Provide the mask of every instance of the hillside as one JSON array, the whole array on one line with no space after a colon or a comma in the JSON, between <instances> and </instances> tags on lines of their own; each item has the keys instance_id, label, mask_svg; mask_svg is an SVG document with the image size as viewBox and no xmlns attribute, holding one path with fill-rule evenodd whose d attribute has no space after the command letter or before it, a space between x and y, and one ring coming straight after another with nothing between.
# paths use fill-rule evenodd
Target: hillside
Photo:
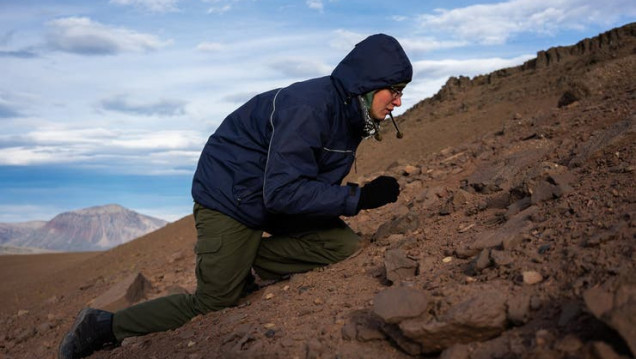
<instances>
[{"instance_id":1,"label":"hillside","mask_svg":"<svg viewBox=\"0 0 636 359\"><path fill-rule=\"evenodd\" d=\"M633 183L636 163L636 81L636 24L630 24L571 46L548 49L524 65L473 78L451 78L438 94L417 104L398 119L406 137L398 141L387 127L383 142L365 142L358 153L357 168L349 180L364 181L383 173L398 177L402 191L398 202L345 220L362 235L364 248L350 259L323 269L297 275L251 294L237 307L199 317L179 329L126 340L121 347L96 353L91 358L597 358L633 357L636 352L636 187ZM149 298L180 290L194 290L194 227L191 215L159 230L103 253L85 253L86 259L48 272L46 279L35 276L22 284L12 284L11 295L0 295L0 354L12 358L53 358L59 340L82 307L130 274L141 271L153 286Z\"/></svg>"}]
</instances>

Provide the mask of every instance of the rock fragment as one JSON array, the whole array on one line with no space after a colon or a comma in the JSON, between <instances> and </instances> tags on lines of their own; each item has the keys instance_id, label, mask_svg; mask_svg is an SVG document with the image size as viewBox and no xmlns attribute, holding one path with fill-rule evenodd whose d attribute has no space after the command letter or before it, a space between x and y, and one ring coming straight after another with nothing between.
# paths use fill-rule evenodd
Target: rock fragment
<instances>
[{"instance_id":1,"label":"rock fragment","mask_svg":"<svg viewBox=\"0 0 636 359\"><path fill-rule=\"evenodd\" d=\"M636 353L636 285L630 284L623 284L613 293L608 292L598 287L592 288L583 293L583 298L587 307L596 317L604 322L618 332L628 346L634 356Z\"/></svg>"},{"instance_id":2,"label":"rock fragment","mask_svg":"<svg viewBox=\"0 0 636 359\"><path fill-rule=\"evenodd\" d=\"M113 312L123 309L141 300L146 298L147 294L151 287L150 282L139 272L137 272L128 276L121 281L117 283L105 292L92 301L91 306L95 308Z\"/></svg>"},{"instance_id":3,"label":"rock fragment","mask_svg":"<svg viewBox=\"0 0 636 359\"><path fill-rule=\"evenodd\" d=\"M388 280L395 283L416 275L418 270L418 262L407 257L406 252L401 249L386 250L384 265L385 263L386 275Z\"/></svg>"},{"instance_id":4,"label":"rock fragment","mask_svg":"<svg viewBox=\"0 0 636 359\"><path fill-rule=\"evenodd\" d=\"M533 285L539 283L543 280L543 276L539 273L535 271L524 271L522 274L524 284Z\"/></svg>"},{"instance_id":5,"label":"rock fragment","mask_svg":"<svg viewBox=\"0 0 636 359\"><path fill-rule=\"evenodd\" d=\"M436 319L423 316L405 320L399 323L399 328L405 337L420 345L422 353L434 353L439 352L457 343L467 343L486 340L497 336L505 330L506 318L506 296L495 290L490 290L478 294L461 303L454 305L443 315Z\"/></svg>"},{"instance_id":6,"label":"rock fragment","mask_svg":"<svg viewBox=\"0 0 636 359\"><path fill-rule=\"evenodd\" d=\"M377 294L374 298L374 313L384 320L384 322L392 324L401 322L403 320L420 316L427 308L430 301L430 297L426 292L412 288L406 287L397 287L388 289Z\"/></svg>"},{"instance_id":7,"label":"rock fragment","mask_svg":"<svg viewBox=\"0 0 636 359\"><path fill-rule=\"evenodd\" d=\"M527 322L529 318L530 306L530 296L521 294L519 295L514 295L509 298L507 302L507 317L510 322L516 325L521 325Z\"/></svg>"}]
</instances>

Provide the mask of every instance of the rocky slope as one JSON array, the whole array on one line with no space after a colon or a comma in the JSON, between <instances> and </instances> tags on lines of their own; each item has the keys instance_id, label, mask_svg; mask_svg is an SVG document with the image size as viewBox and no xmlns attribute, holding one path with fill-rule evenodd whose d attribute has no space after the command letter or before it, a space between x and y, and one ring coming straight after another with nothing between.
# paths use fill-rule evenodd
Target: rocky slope
<instances>
[{"instance_id":1,"label":"rocky slope","mask_svg":"<svg viewBox=\"0 0 636 359\"><path fill-rule=\"evenodd\" d=\"M108 249L143 235L164 226L167 222L162 220L137 213L118 205L111 204L62 213L42 225L39 221L37 226L25 227L21 224L3 224L3 228L14 229L12 237L5 242L14 246L39 248L43 249L63 251L87 251Z\"/></svg>"},{"instance_id":2,"label":"rocky slope","mask_svg":"<svg viewBox=\"0 0 636 359\"><path fill-rule=\"evenodd\" d=\"M630 358L636 353L636 188L634 184L636 141L634 104L636 97L636 25L630 24L576 45L549 50L525 65L473 79L452 78L437 96L421 102L399 119L406 137L399 141L386 133L382 142L366 142L358 155L357 170L350 178L362 182L384 173L398 177L402 190L399 202L346 219L363 239L363 250L343 262L262 288L244 299L239 306L199 317L177 330L125 340L121 347L95 353L92 358L474 358ZM56 273L54 285L41 281L15 289L16 300L5 299L1 306L0 352L11 358L53 357L57 343L80 308L129 275L141 270L153 286L147 298L194 288L192 247L196 238L191 215L162 229Z\"/></svg>"}]
</instances>

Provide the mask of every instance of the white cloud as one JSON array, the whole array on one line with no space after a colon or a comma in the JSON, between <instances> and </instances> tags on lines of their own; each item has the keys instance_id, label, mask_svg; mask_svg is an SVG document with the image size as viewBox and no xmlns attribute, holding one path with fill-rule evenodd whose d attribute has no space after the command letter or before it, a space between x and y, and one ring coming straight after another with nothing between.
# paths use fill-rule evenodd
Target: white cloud
<instances>
[{"instance_id":1,"label":"white cloud","mask_svg":"<svg viewBox=\"0 0 636 359\"><path fill-rule=\"evenodd\" d=\"M318 61L303 59L289 58L287 59L277 60L270 63L270 68L281 72L285 76L293 77L310 78L328 75L332 71L332 67Z\"/></svg>"},{"instance_id":2,"label":"white cloud","mask_svg":"<svg viewBox=\"0 0 636 359\"><path fill-rule=\"evenodd\" d=\"M250 99L258 94L258 92L242 92L240 93L236 93L228 95L223 97L223 101L235 103L242 104L246 102Z\"/></svg>"},{"instance_id":3,"label":"white cloud","mask_svg":"<svg viewBox=\"0 0 636 359\"><path fill-rule=\"evenodd\" d=\"M409 19L407 16L397 15L395 15L390 18L397 22L401 22L405 21Z\"/></svg>"},{"instance_id":4,"label":"white cloud","mask_svg":"<svg viewBox=\"0 0 636 359\"><path fill-rule=\"evenodd\" d=\"M124 134L108 143L114 147L125 149L166 150L183 150L183 153L188 149L200 147L202 143L200 134L187 131L157 131L152 133L140 132L141 133Z\"/></svg>"},{"instance_id":5,"label":"white cloud","mask_svg":"<svg viewBox=\"0 0 636 359\"><path fill-rule=\"evenodd\" d=\"M534 55L524 55L510 59L496 58L470 59L460 60L449 59L436 61L422 60L413 62L414 74L414 78L419 79L433 79L441 77L460 76L474 76L482 74L486 74L496 70L519 65L528 60L535 57Z\"/></svg>"},{"instance_id":6,"label":"white cloud","mask_svg":"<svg viewBox=\"0 0 636 359\"><path fill-rule=\"evenodd\" d=\"M30 132L20 136L0 136L0 143L12 143L12 145L0 149L0 165L14 165L18 166L74 163L76 165L90 167L117 168L117 172L143 174L190 173L195 164L207 134L194 131L111 130L102 128L80 129L59 129L50 128Z\"/></svg>"},{"instance_id":7,"label":"white cloud","mask_svg":"<svg viewBox=\"0 0 636 359\"><path fill-rule=\"evenodd\" d=\"M629 0L619 0L607 2L600 6L597 2L593 2L589 0L514 0L510 1L490 4L482 4L449 10L443 9L437 9L434 14L422 14L419 19L423 28L438 32L450 32L460 39L490 45L503 44L510 38L524 32L553 35L564 29L581 29L588 25L608 24L627 13L636 14L636 9Z\"/></svg>"},{"instance_id":8,"label":"white cloud","mask_svg":"<svg viewBox=\"0 0 636 359\"><path fill-rule=\"evenodd\" d=\"M146 9L152 12L159 12L157 13L177 11L178 10L177 5L180 0L110 0L109 2L114 4L123 5L132 5L141 8Z\"/></svg>"},{"instance_id":9,"label":"white cloud","mask_svg":"<svg viewBox=\"0 0 636 359\"><path fill-rule=\"evenodd\" d=\"M163 116L175 116L185 114L185 101L173 99L163 99L144 102L132 100L123 95L118 95L110 98L100 101L100 107L105 110L148 116L156 115Z\"/></svg>"},{"instance_id":10,"label":"white cloud","mask_svg":"<svg viewBox=\"0 0 636 359\"><path fill-rule=\"evenodd\" d=\"M141 33L119 27L105 25L85 17L68 17L54 20L48 23L49 31L47 38L47 44L53 49L66 52L89 55L109 55L124 52L143 52L155 50L168 45L171 41L163 41L153 35Z\"/></svg>"},{"instance_id":11,"label":"white cloud","mask_svg":"<svg viewBox=\"0 0 636 359\"><path fill-rule=\"evenodd\" d=\"M349 51L358 43L364 39L368 36L363 34L346 30L341 29L333 31L333 38L330 42L330 46L336 49L345 51Z\"/></svg>"},{"instance_id":12,"label":"white cloud","mask_svg":"<svg viewBox=\"0 0 636 359\"><path fill-rule=\"evenodd\" d=\"M198 51L207 52L216 52L220 51L224 49L224 45L220 43L216 42L203 42L199 44L198 44L196 48Z\"/></svg>"},{"instance_id":13,"label":"white cloud","mask_svg":"<svg viewBox=\"0 0 636 359\"><path fill-rule=\"evenodd\" d=\"M226 5L218 6L213 6L209 8L207 12L210 14L223 14L231 10L232 6L229 4L224 4Z\"/></svg>"},{"instance_id":14,"label":"white cloud","mask_svg":"<svg viewBox=\"0 0 636 359\"><path fill-rule=\"evenodd\" d=\"M84 156L78 156L71 151L62 147L42 146L34 146L32 147L12 147L0 149L0 165L29 165L47 163L71 163L87 158Z\"/></svg>"},{"instance_id":15,"label":"white cloud","mask_svg":"<svg viewBox=\"0 0 636 359\"><path fill-rule=\"evenodd\" d=\"M443 49L459 48L460 47L467 46L469 43L466 41L441 41L434 38L425 37L427 38L407 39L401 40L401 43L406 52L428 52Z\"/></svg>"},{"instance_id":16,"label":"white cloud","mask_svg":"<svg viewBox=\"0 0 636 359\"><path fill-rule=\"evenodd\" d=\"M307 0L306 2L307 6L311 9L317 10L321 12L324 10L324 6L322 0Z\"/></svg>"}]
</instances>

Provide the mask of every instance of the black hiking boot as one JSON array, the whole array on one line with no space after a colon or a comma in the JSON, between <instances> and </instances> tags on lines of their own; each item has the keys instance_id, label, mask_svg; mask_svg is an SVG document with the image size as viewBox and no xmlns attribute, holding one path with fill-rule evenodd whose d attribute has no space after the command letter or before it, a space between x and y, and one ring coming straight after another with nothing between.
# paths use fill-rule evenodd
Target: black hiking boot
<instances>
[{"instance_id":1,"label":"black hiking boot","mask_svg":"<svg viewBox=\"0 0 636 359\"><path fill-rule=\"evenodd\" d=\"M83 308L79 313L73 325L70 330L64 337L59 347L58 354L58 359L73 359L85 357L109 344L116 345L117 341L113 333L112 327L113 313L105 311L89 308Z\"/></svg>"}]
</instances>

